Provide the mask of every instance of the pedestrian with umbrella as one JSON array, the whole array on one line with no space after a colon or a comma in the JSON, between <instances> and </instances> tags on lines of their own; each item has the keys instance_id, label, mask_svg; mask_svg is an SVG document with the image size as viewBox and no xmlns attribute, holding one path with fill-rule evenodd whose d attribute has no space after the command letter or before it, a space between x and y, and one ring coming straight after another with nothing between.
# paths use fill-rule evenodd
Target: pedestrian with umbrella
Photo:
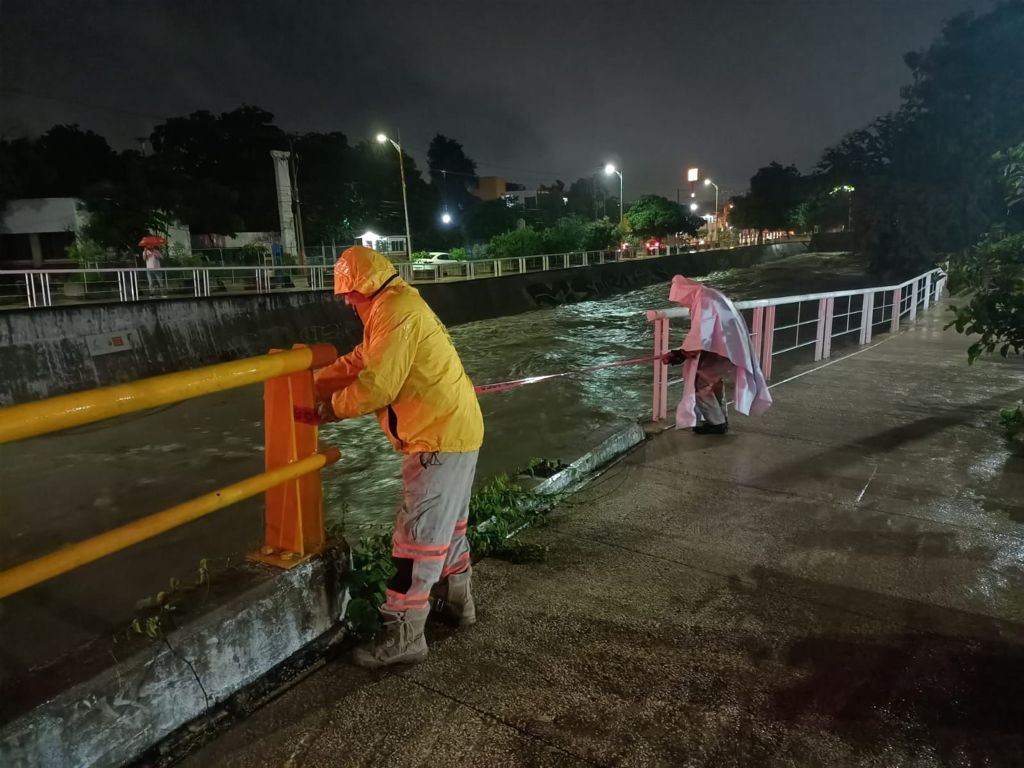
<instances>
[{"instance_id":1,"label":"pedestrian with umbrella","mask_svg":"<svg viewBox=\"0 0 1024 768\"><path fill-rule=\"evenodd\" d=\"M142 256L146 269L148 287L152 292L155 282L159 285L162 291L166 290L163 274L158 271L161 265L162 253L159 249L167 243L165 238L157 236L148 235L139 240L139 246L143 247Z\"/></svg>"}]
</instances>

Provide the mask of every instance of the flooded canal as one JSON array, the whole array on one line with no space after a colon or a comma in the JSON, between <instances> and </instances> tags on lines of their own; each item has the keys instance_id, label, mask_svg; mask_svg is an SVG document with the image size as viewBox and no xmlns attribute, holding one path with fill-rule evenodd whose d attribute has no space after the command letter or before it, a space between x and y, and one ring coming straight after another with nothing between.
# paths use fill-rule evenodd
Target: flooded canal
<instances>
[{"instance_id":1,"label":"flooded canal","mask_svg":"<svg viewBox=\"0 0 1024 768\"><path fill-rule=\"evenodd\" d=\"M259 386L211 396L128 417L0 447L3 491L0 495L0 567L12 565L262 471L262 404ZM223 511L9 599L0 615L0 634L4 639L0 673L55 655L71 645L125 623L137 600L164 588L172 576L187 582L201 560L226 564L260 543L262 534L262 498ZM609 298L452 327L452 336L473 381L481 384L598 365L645 354L652 349L651 332L643 311L667 305L667 283ZM625 423L643 416L650 407L651 367L638 366L555 380L480 398L487 430L477 480L525 466L534 457L571 461ZM341 448L343 461L324 471L325 509L330 526L350 539L389 526L400 493L399 460L371 417L325 426L320 442ZM806 254L707 276L705 280L738 299L857 287L868 284L861 265L845 256Z\"/></svg>"}]
</instances>

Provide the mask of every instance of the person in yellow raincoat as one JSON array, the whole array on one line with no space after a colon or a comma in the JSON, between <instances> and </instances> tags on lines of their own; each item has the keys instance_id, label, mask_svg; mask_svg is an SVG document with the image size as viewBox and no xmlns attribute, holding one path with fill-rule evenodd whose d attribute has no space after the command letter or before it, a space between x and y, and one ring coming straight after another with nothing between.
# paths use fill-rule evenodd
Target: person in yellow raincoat
<instances>
[{"instance_id":1,"label":"person in yellow raincoat","mask_svg":"<svg viewBox=\"0 0 1024 768\"><path fill-rule=\"evenodd\" d=\"M373 412L394 448L406 456L402 465L403 501L396 517L392 554L397 569L382 607L383 631L374 643L355 649L354 662L367 668L423 660L428 652L423 630L431 607L463 626L475 623L475 608L470 589L471 567L466 531L473 480L484 431L482 415L473 386L443 324L415 289L402 280L389 260L372 249L354 245L342 253L335 267L335 294L354 307L364 326L363 343L315 375L320 422L352 418Z\"/></svg>"}]
</instances>

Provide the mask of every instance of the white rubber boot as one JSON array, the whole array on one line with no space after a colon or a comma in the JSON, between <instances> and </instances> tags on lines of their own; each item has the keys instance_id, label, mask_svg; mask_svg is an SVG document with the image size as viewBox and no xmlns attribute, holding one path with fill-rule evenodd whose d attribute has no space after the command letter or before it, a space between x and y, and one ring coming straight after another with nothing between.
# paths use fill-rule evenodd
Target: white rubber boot
<instances>
[{"instance_id":1,"label":"white rubber boot","mask_svg":"<svg viewBox=\"0 0 1024 768\"><path fill-rule=\"evenodd\" d=\"M476 623L475 606L471 590L471 579L472 569L470 565L464 572L449 575L444 581L438 583L432 591L431 598L432 608L436 614L463 627L472 625Z\"/></svg>"},{"instance_id":2,"label":"white rubber boot","mask_svg":"<svg viewBox=\"0 0 1024 768\"><path fill-rule=\"evenodd\" d=\"M353 662L362 668L374 669L401 663L418 663L424 661L429 653L424 634L424 627L430 610L429 606L420 609L397 612L382 610L383 627L378 636L371 642L356 648L353 654Z\"/></svg>"}]
</instances>

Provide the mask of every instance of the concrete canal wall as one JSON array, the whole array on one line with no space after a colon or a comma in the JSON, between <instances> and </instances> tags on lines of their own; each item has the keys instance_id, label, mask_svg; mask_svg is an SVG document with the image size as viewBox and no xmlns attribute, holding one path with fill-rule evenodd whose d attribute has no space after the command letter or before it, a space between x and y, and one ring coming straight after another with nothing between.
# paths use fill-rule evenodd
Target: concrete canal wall
<instances>
[{"instance_id":1,"label":"concrete canal wall","mask_svg":"<svg viewBox=\"0 0 1024 768\"><path fill-rule=\"evenodd\" d=\"M263 353L273 347L289 347L294 343L330 342L345 350L357 343L362 331L353 313L324 290L122 303L107 303L6 311L0 314L0 406L9 405ZM419 291L446 324L453 325L520 313L543 307L603 298L670 279L676 273L698 276L716 270L741 267L807 250L803 243L788 243L685 254L581 268L528 273L479 280L418 285Z\"/></svg>"}]
</instances>

